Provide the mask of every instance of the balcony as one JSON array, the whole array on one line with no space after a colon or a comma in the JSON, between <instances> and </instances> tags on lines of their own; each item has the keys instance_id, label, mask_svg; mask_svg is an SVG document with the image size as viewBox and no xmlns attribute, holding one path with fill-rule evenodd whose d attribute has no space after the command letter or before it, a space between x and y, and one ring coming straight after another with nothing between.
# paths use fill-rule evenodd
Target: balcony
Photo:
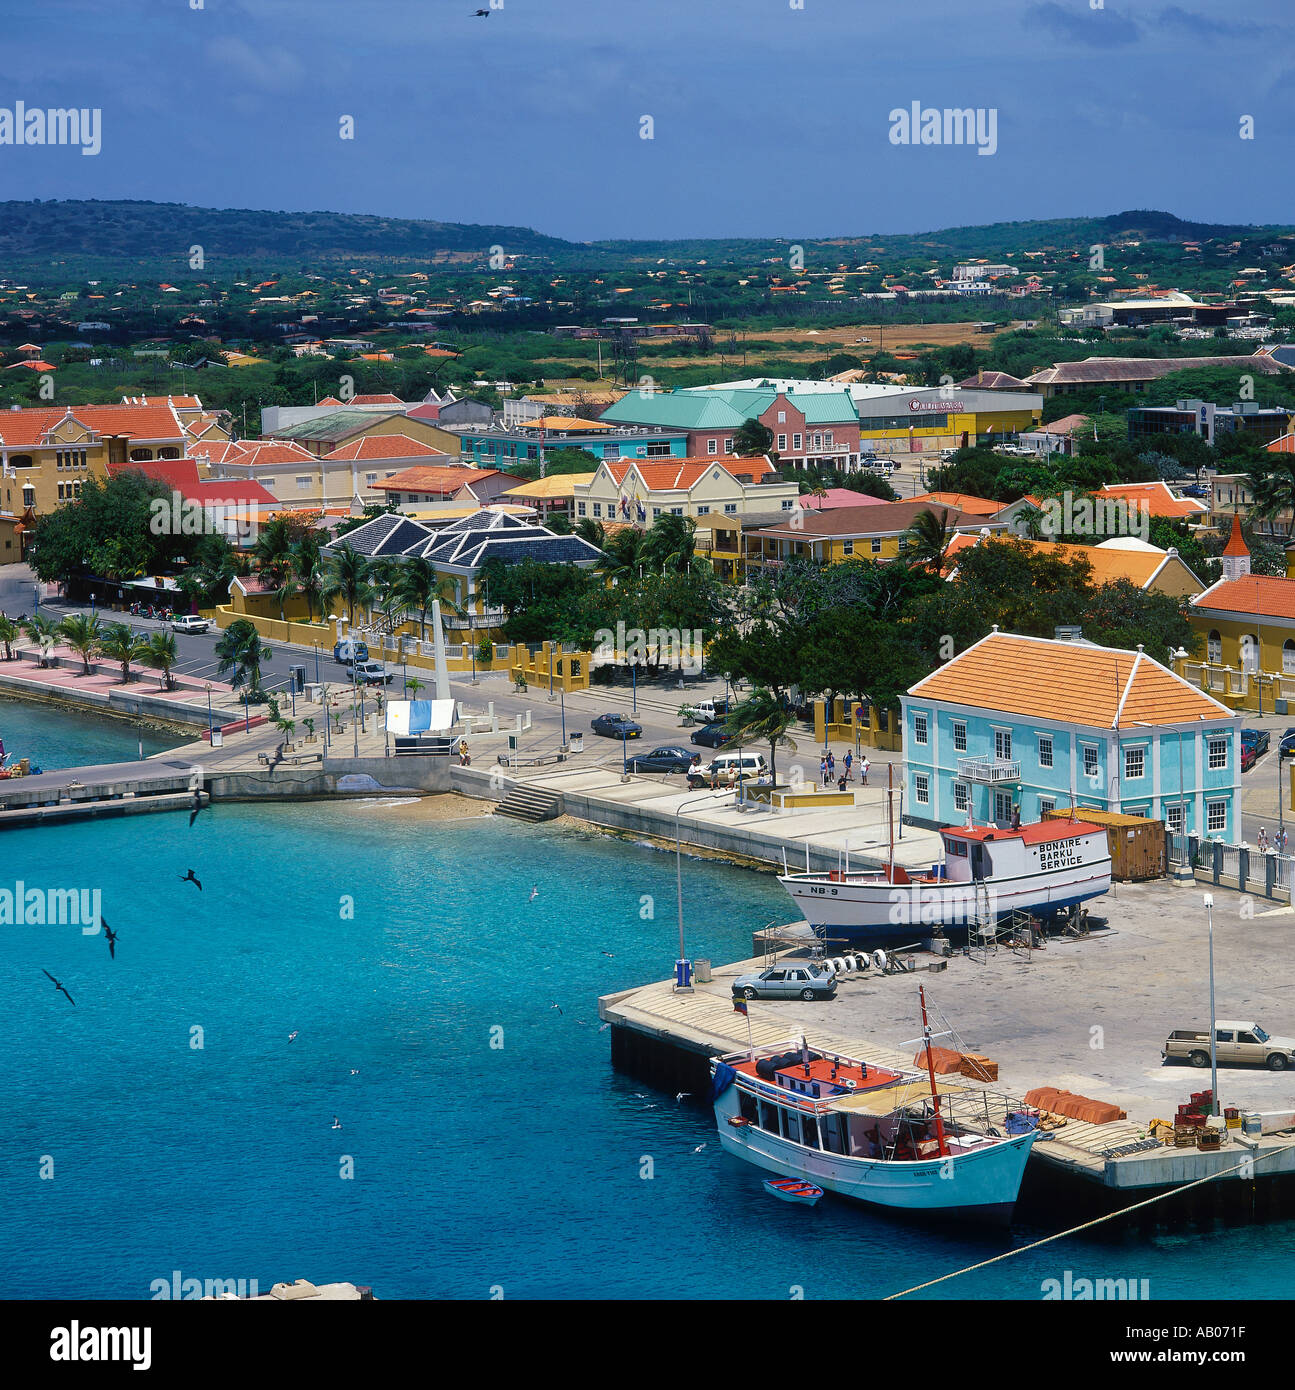
<instances>
[{"instance_id":1,"label":"balcony","mask_svg":"<svg viewBox=\"0 0 1295 1390\"><path fill-rule=\"evenodd\" d=\"M957 775L959 780L988 785L1001 785L1021 782L1020 762L996 758L958 758L957 763Z\"/></svg>"}]
</instances>

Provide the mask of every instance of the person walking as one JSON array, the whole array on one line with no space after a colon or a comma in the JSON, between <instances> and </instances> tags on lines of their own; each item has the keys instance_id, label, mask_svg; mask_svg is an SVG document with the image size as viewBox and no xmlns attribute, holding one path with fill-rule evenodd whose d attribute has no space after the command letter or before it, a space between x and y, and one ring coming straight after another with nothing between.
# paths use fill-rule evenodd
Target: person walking
<instances>
[{"instance_id":1,"label":"person walking","mask_svg":"<svg viewBox=\"0 0 1295 1390\"><path fill-rule=\"evenodd\" d=\"M867 787L870 768L870 762L865 752L861 757L859 766L861 786Z\"/></svg>"},{"instance_id":2,"label":"person walking","mask_svg":"<svg viewBox=\"0 0 1295 1390\"><path fill-rule=\"evenodd\" d=\"M826 788L829 784L829 775L826 754L821 758L820 765L821 783Z\"/></svg>"},{"instance_id":3,"label":"person walking","mask_svg":"<svg viewBox=\"0 0 1295 1390\"><path fill-rule=\"evenodd\" d=\"M1257 847L1260 853L1266 853L1268 850L1268 839L1265 827L1261 826L1258 831L1257 842Z\"/></svg>"},{"instance_id":4,"label":"person walking","mask_svg":"<svg viewBox=\"0 0 1295 1390\"><path fill-rule=\"evenodd\" d=\"M1287 852L1288 834L1283 824L1276 836L1278 852L1284 856Z\"/></svg>"},{"instance_id":5,"label":"person walking","mask_svg":"<svg viewBox=\"0 0 1295 1390\"><path fill-rule=\"evenodd\" d=\"M827 765L829 776L829 780L835 776L835 758L830 748L827 754Z\"/></svg>"},{"instance_id":6,"label":"person walking","mask_svg":"<svg viewBox=\"0 0 1295 1390\"><path fill-rule=\"evenodd\" d=\"M853 757L851 750L846 751L843 761L844 773L846 781L851 780L852 774Z\"/></svg>"}]
</instances>

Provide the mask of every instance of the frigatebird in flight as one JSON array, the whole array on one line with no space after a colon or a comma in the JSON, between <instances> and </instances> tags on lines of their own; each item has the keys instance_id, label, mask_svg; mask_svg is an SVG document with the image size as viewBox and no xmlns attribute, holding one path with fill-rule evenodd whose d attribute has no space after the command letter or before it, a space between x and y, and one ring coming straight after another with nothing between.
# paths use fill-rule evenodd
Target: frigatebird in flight
<instances>
[{"instance_id":1,"label":"frigatebird in flight","mask_svg":"<svg viewBox=\"0 0 1295 1390\"><path fill-rule=\"evenodd\" d=\"M63 984L55 979L48 971L41 970L54 984L57 992L63 993L68 999L71 1004L75 1007L75 1002L70 995Z\"/></svg>"}]
</instances>

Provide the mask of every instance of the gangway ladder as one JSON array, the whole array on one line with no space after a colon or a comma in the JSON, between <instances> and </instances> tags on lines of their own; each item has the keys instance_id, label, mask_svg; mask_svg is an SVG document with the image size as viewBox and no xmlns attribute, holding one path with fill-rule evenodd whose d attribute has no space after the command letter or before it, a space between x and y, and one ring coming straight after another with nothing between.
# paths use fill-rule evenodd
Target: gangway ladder
<instances>
[{"instance_id":1,"label":"gangway ladder","mask_svg":"<svg viewBox=\"0 0 1295 1390\"><path fill-rule=\"evenodd\" d=\"M984 879L979 878L974 881L975 893L974 914L969 952L982 963L987 963L990 949L997 950L997 917L991 903L990 891Z\"/></svg>"}]
</instances>

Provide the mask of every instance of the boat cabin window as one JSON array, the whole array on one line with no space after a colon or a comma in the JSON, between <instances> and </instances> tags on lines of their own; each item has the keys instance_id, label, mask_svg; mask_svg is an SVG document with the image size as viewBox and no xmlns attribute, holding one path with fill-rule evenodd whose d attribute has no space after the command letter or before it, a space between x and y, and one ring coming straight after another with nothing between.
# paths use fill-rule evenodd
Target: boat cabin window
<instances>
[{"instance_id":1,"label":"boat cabin window","mask_svg":"<svg viewBox=\"0 0 1295 1390\"><path fill-rule=\"evenodd\" d=\"M738 1095L740 1116L755 1124L758 1120L758 1102L755 1097L745 1091L739 1090Z\"/></svg>"},{"instance_id":2,"label":"boat cabin window","mask_svg":"<svg viewBox=\"0 0 1295 1390\"><path fill-rule=\"evenodd\" d=\"M1234 1036L1233 1030L1216 1030L1216 1042L1225 1043L1232 1043Z\"/></svg>"},{"instance_id":3,"label":"boat cabin window","mask_svg":"<svg viewBox=\"0 0 1295 1390\"><path fill-rule=\"evenodd\" d=\"M989 865L988 857L982 844L976 843L971 846L971 854L970 858L972 877L977 878L982 878L986 876Z\"/></svg>"},{"instance_id":4,"label":"boat cabin window","mask_svg":"<svg viewBox=\"0 0 1295 1390\"><path fill-rule=\"evenodd\" d=\"M760 1101L759 1106L759 1127L771 1133L779 1133L779 1107Z\"/></svg>"},{"instance_id":5,"label":"boat cabin window","mask_svg":"<svg viewBox=\"0 0 1295 1390\"><path fill-rule=\"evenodd\" d=\"M817 1149L819 1145L818 1125L814 1116L810 1115L799 1116L802 1133L801 1142L807 1146Z\"/></svg>"},{"instance_id":6,"label":"boat cabin window","mask_svg":"<svg viewBox=\"0 0 1295 1390\"><path fill-rule=\"evenodd\" d=\"M945 844L946 850L949 855L957 857L967 857L968 852L968 848L965 842L955 839L946 839Z\"/></svg>"}]
</instances>

